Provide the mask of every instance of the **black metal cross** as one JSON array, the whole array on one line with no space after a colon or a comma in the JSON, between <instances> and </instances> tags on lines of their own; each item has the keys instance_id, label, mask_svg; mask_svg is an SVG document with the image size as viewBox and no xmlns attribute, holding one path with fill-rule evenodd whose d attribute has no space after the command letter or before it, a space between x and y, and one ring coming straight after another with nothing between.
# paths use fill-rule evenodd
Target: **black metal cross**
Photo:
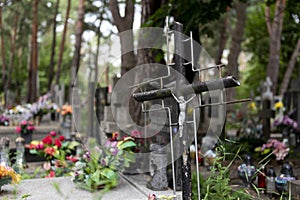
<instances>
[{"instance_id":1,"label":"black metal cross","mask_svg":"<svg viewBox=\"0 0 300 200\"><path fill-rule=\"evenodd\" d=\"M177 113L178 124L182 146L183 146L182 161L182 196L184 200L190 200L192 192L191 189L191 177L190 154L189 149L186 142L187 130L188 129L184 128L185 124L186 104L192 99L194 94L198 95L203 92L215 90L221 90L225 88L235 87L240 85L239 81L235 77L231 76L227 77L204 82L194 82L190 84L186 84L184 80L179 76L176 79L176 85L172 87L162 87L159 89L142 92L133 93L132 97L137 101L142 102L168 98L173 97L177 102L179 111ZM174 25L175 34L174 32L175 52L175 58L174 60L175 64L174 68L187 79L186 71L188 67L193 67L193 54L190 62L185 62L185 60L178 55L184 55L184 42L182 38L178 33L182 33L183 26L179 23L175 22ZM221 105L235 102L226 102L224 103L218 103L215 105ZM191 50L193 53L193 47L191 44ZM174 170L173 163L172 164L172 170ZM192 36L190 39L192 42ZM200 73L200 71L196 71Z\"/></svg>"}]
</instances>

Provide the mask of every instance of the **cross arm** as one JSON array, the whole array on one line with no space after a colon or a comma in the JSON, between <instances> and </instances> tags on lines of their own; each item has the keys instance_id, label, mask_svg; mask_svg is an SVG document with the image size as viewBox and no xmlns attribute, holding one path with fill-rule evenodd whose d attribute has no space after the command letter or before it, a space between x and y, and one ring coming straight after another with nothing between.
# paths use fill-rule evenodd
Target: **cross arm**
<instances>
[{"instance_id":1,"label":"cross arm","mask_svg":"<svg viewBox=\"0 0 300 200\"><path fill-rule=\"evenodd\" d=\"M209 91L226 88L235 87L240 85L240 82L233 76L229 76L221 79L217 79L209 81L203 82L197 82L192 84L180 86L180 93L184 95L190 94L191 92L190 88L193 88L194 92L197 94L207 91ZM172 91L177 88L164 88L160 89L143 92L135 93L132 95L135 100L139 101L139 102L152 100L165 98L170 97L172 97Z\"/></svg>"}]
</instances>

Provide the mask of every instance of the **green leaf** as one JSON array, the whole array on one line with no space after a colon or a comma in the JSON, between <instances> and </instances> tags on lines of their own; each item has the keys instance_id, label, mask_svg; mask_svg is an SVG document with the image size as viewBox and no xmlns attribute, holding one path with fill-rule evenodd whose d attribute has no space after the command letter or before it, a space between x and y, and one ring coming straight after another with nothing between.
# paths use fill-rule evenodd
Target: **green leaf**
<instances>
[{"instance_id":1,"label":"green leaf","mask_svg":"<svg viewBox=\"0 0 300 200\"><path fill-rule=\"evenodd\" d=\"M101 175L109 179L115 179L117 176L116 172L108 168L105 168L102 172L101 170Z\"/></svg>"},{"instance_id":2,"label":"green leaf","mask_svg":"<svg viewBox=\"0 0 300 200\"><path fill-rule=\"evenodd\" d=\"M75 148L76 147L80 145L80 143L76 141L71 141L68 146L68 148L74 150Z\"/></svg>"},{"instance_id":3,"label":"green leaf","mask_svg":"<svg viewBox=\"0 0 300 200\"><path fill-rule=\"evenodd\" d=\"M124 149L134 147L136 147L136 144L132 141L127 141L125 142L124 142L119 145L119 149Z\"/></svg>"},{"instance_id":4,"label":"green leaf","mask_svg":"<svg viewBox=\"0 0 300 200\"><path fill-rule=\"evenodd\" d=\"M35 149L31 149L29 150L30 154L38 154L37 150Z\"/></svg>"},{"instance_id":5,"label":"green leaf","mask_svg":"<svg viewBox=\"0 0 300 200\"><path fill-rule=\"evenodd\" d=\"M99 170L95 170L97 171L91 175L91 179L95 182L98 182L100 179L100 171Z\"/></svg>"}]
</instances>

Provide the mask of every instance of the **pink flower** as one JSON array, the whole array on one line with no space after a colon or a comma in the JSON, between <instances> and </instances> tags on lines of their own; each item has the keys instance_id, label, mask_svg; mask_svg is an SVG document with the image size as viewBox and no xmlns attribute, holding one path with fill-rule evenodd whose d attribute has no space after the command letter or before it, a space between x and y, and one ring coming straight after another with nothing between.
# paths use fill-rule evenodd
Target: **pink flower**
<instances>
[{"instance_id":1,"label":"pink flower","mask_svg":"<svg viewBox=\"0 0 300 200\"><path fill-rule=\"evenodd\" d=\"M35 130L35 127L31 125L30 124L27 128L27 130L31 131Z\"/></svg>"},{"instance_id":2,"label":"pink flower","mask_svg":"<svg viewBox=\"0 0 300 200\"><path fill-rule=\"evenodd\" d=\"M21 127L19 126L16 127L16 132L19 133L21 132Z\"/></svg>"},{"instance_id":3,"label":"pink flower","mask_svg":"<svg viewBox=\"0 0 300 200\"><path fill-rule=\"evenodd\" d=\"M23 121L19 124L23 125L27 125L27 121Z\"/></svg>"},{"instance_id":4,"label":"pink flower","mask_svg":"<svg viewBox=\"0 0 300 200\"><path fill-rule=\"evenodd\" d=\"M44 169L48 171L49 170L51 169L51 163L49 162L44 162L43 167Z\"/></svg>"},{"instance_id":5,"label":"pink flower","mask_svg":"<svg viewBox=\"0 0 300 200\"><path fill-rule=\"evenodd\" d=\"M45 153L51 156L54 156L55 152L55 149L52 147L47 147L44 151Z\"/></svg>"},{"instance_id":6,"label":"pink flower","mask_svg":"<svg viewBox=\"0 0 300 200\"><path fill-rule=\"evenodd\" d=\"M39 150L43 150L44 148L44 144L42 143L40 143L36 145L36 149Z\"/></svg>"},{"instance_id":7,"label":"pink flower","mask_svg":"<svg viewBox=\"0 0 300 200\"><path fill-rule=\"evenodd\" d=\"M58 134L54 131L50 131L49 134L54 137Z\"/></svg>"},{"instance_id":8,"label":"pink flower","mask_svg":"<svg viewBox=\"0 0 300 200\"><path fill-rule=\"evenodd\" d=\"M141 136L141 132L137 131L139 130L134 130L132 131L131 132L131 136L135 138L140 138Z\"/></svg>"}]
</instances>

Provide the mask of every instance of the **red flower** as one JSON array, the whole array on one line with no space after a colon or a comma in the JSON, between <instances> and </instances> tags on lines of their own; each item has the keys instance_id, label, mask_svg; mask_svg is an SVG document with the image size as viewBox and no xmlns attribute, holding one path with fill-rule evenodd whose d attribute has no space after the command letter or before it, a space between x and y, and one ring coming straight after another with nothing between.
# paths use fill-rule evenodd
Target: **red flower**
<instances>
[{"instance_id":1,"label":"red flower","mask_svg":"<svg viewBox=\"0 0 300 200\"><path fill-rule=\"evenodd\" d=\"M35 149L37 147L33 144L26 145L26 147L30 149Z\"/></svg>"},{"instance_id":2,"label":"red flower","mask_svg":"<svg viewBox=\"0 0 300 200\"><path fill-rule=\"evenodd\" d=\"M52 137L49 135L45 137L42 141L44 144L49 144L50 146L53 142Z\"/></svg>"},{"instance_id":3,"label":"red flower","mask_svg":"<svg viewBox=\"0 0 300 200\"><path fill-rule=\"evenodd\" d=\"M66 159L69 160L74 163L78 161L78 157L76 156L70 155L72 156L67 156Z\"/></svg>"},{"instance_id":4,"label":"red flower","mask_svg":"<svg viewBox=\"0 0 300 200\"><path fill-rule=\"evenodd\" d=\"M55 144L59 149L62 145L62 144L60 140L58 139L60 138L56 138L54 142L55 142Z\"/></svg>"},{"instance_id":5,"label":"red flower","mask_svg":"<svg viewBox=\"0 0 300 200\"><path fill-rule=\"evenodd\" d=\"M52 156L54 156L55 150L53 147L49 147L45 148L44 152L49 155Z\"/></svg>"},{"instance_id":6,"label":"red flower","mask_svg":"<svg viewBox=\"0 0 300 200\"><path fill-rule=\"evenodd\" d=\"M64 141L65 139L65 137L61 135L60 134L59 139L60 141Z\"/></svg>"},{"instance_id":7,"label":"red flower","mask_svg":"<svg viewBox=\"0 0 300 200\"><path fill-rule=\"evenodd\" d=\"M51 170L49 174L46 176L44 177L46 178L50 178L55 177L55 171L53 171Z\"/></svg>"}]
</instances>

